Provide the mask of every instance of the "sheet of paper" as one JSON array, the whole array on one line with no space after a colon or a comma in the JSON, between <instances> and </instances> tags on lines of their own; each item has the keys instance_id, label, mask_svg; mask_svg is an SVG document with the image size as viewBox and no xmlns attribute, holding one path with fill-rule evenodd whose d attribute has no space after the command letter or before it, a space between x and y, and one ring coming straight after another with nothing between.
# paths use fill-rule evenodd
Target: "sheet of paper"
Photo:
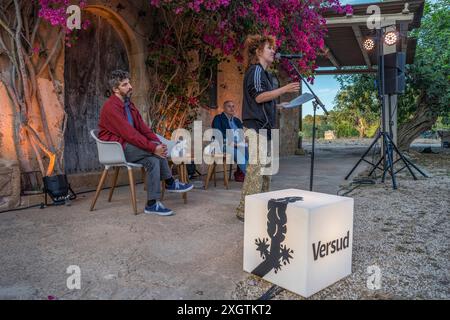
<instances>
[{"instance_id":1,"label":"sheet of paper","mask_svg":"<svg viewBox=\"0 0 450 320\"><path fill-rule=\"evenodd\" d=\"M287 104L286 105L282 105L282 107L287 108L293 108L298 107L303 104L315 98L314 97L311 93L305 93L292 100Z\"/></svg>"}]
</instances>

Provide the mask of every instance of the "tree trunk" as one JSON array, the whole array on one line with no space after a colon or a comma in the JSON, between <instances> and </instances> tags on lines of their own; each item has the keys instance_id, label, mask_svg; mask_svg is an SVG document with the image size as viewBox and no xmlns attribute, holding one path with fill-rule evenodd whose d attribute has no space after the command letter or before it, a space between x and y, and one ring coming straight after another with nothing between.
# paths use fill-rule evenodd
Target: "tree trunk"
<instances>
[{"instance_id":1,"label":"tree trunk","mask_svg":"<svg viewBox=\"0 0 450 320\"><path fill-rule=\"evenodd\" d=\"M357 128L356 128L359 134L359 138L361 139L364 138L366 129L366 125L363 118L358 118L358 123Z\"/></svg>"},{"instance_id":2,"label":"tree trunk","mask_svg":"<svg viewBox=\"0 0 450 320\"><path fill-rule=\"evenodd\" d=\"M437 115L431 111L432 109L430 103L432 102L426 101L426 94L421 94L418 102L418 106L416 111L413 117L408 121L404 123L399 126L398 135L398 147L402 150L408 150L411 144L421 133L425 131L430 130L435 123L437 119Z\"/></svg>"},{"instance_id":3,"label":"tree trunk","mask_svg":"<svg viewBox=\"0 0 450 320\"><path fill-rule=\"evenodd\" d=\"M13 109L14 130L13 137L16 147L17 156L22 171L28 172L35 169L35 164L28 153L29 147L34 151L42 175L52 175L55 164L59 172L63 172L56 161L58 154L49 129L44 108L41 94L38 84L39 75L50 69L62 50L64 33L58 30L59 36L52 48L48 48L47 44L35 39L42 34L53 35L44 29L40 29L40 20L37 16L38 8L37 2L33 1L11 0L0 5L3 14L0 17L0 53L2 60L2 68L0 76L0 81L4 84ZM34 52L34 47L39 47L41 51L45 50L47 54L42 56ZM42 128L42 132L38 129L33 129L32 125ZM32 107L37 106L38 114ZM8 16L16 17L8 21ZM35 72L39 66L39 73ZM7 78L6 72L10 73Z\"/></svg>"}]
</instances>

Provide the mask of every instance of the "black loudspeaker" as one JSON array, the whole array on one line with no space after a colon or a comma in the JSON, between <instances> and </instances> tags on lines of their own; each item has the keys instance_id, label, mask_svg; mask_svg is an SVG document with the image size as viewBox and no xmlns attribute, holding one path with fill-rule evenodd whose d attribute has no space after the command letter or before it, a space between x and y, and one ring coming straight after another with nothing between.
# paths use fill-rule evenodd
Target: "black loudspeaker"
<instances>
[{"instance_id":1,"label":"black loudspeaker","mask_svg":"<svg viewBox=\"0 0 450 320\"><path fill-rule=\"evenodd\" d=\"M397 52L395 53L384 55L384 94L399 94L404 93L405 87L405 70L406 54L403 52Z\"/></svg>"},{"instance_id":2,"label":"black loudspeaker","mask_svg":"<svg viewBox=\"0 0 450 320\"><path fill-rule=\"evenodd\" d=\"M77 197L75 193L68 182L67 177L64 173L63 175L47 176L43 177L45 198L45 205L48 205L47 200L47 194L53 200L53 204L56 205L65 204L67 200L73 200Z\"/></svg>"}]
</instances>

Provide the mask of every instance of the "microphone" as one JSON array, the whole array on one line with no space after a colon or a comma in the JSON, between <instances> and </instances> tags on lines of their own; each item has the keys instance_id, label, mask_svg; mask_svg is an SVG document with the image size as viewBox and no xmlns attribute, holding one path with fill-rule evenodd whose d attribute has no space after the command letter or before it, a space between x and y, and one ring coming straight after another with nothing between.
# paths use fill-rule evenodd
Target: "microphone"
<instances>
[{"instance_id":1,"label":"microphone","mask_svg":"<svg viewBox=\"0 0 450 320\"><path fill-rule=\"evenodd\" d=\"M290 54L276 53L275 58L278 59L284 58L289 59L299 59L303 57L303 54Z\"/></svg>"}]
</instances>

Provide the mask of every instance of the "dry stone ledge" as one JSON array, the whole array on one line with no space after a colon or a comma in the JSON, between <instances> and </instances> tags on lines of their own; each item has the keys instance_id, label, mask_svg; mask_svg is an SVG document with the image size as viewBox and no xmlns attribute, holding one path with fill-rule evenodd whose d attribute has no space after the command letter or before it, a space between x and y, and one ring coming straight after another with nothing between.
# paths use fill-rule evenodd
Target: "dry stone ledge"
<instances>
[{"instance_id":1,"label":"dry stone ledge","mask_svg":"<svg viewBox=\"0 0 450 320\"><path fill-rule=\"evenodd\" d=\"M0 159L0 211L11 209L20 206L20 171L18 162L14 160L8 160Z\"/></svg>"}]
</instances>

